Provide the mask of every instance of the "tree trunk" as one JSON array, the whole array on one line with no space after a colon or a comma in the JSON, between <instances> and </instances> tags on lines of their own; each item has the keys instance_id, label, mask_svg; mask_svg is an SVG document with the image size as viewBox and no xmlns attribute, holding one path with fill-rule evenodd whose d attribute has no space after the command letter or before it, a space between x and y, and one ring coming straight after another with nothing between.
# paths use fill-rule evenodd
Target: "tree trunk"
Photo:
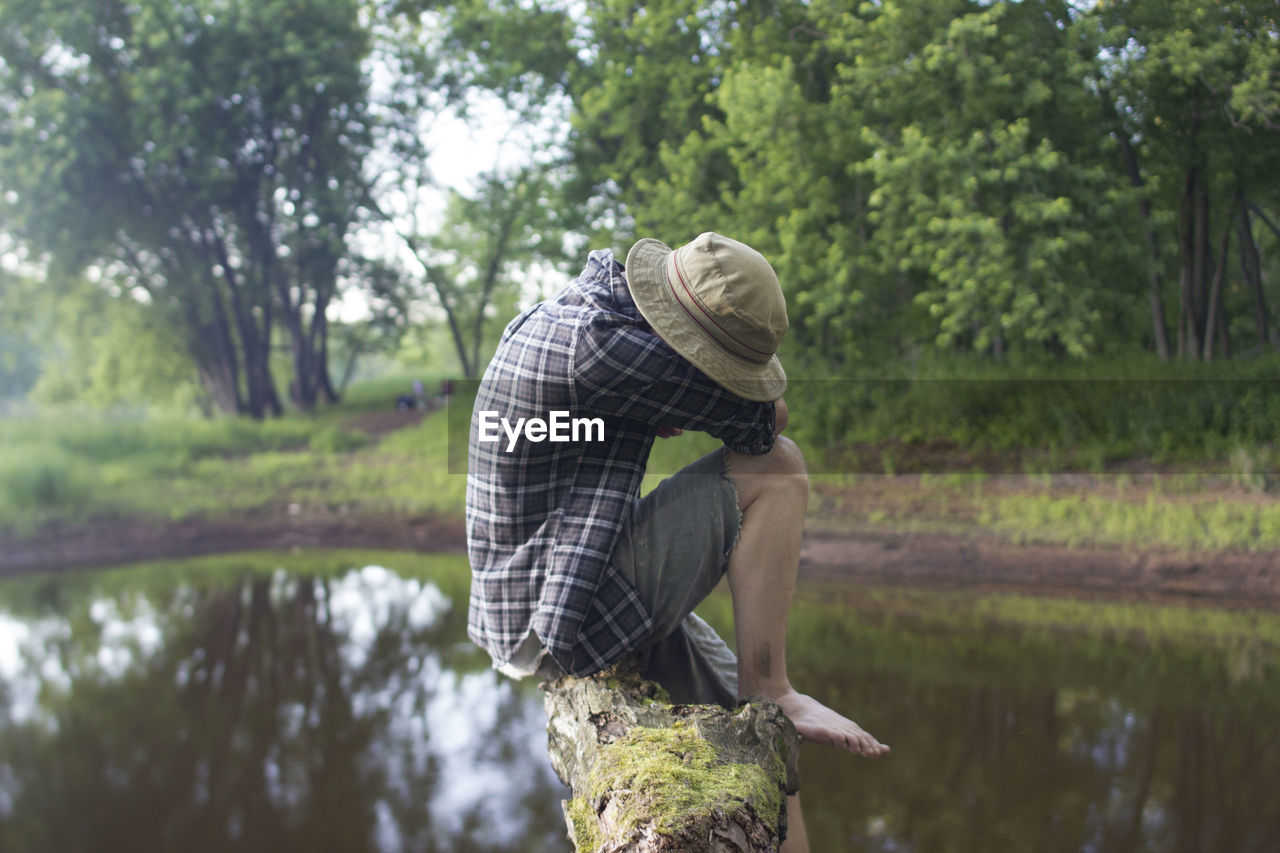
<instances>
[{"instance_id":1,"label":"tree trunk","mask_svg":"<svg viewBox=\"0 0 1280 853\"><path fill-rule=\"evenodd\" d=\"M211 227L208 241L220 265L244 361L244 370L247 388L247 412L252 418L261 419L268 409L273 393L269 387L272 383L269 367L269 349L264 342L264 338L269 338L270 323L269 296L262 300L265 289L250 281L243 281L234 269L224 237ZM254 313L255 308L262 311L263 328L259 329ZM215 293L216 310L222 311L222 296Z\"/></svg>"},{"instance_id":2,"label":"tree trunk","mask_svg":"<svg viewBox=\"0 0 1280 853\"><path fill-rule=\"evenodd\" d=\"M1198 222L1200 169L1198 165L1192 165L1187 172L1184 187L1184 193L1179 208L1179 237L1181 261L1180 286L1181 296L1179 354L1198 359L1202 349L1203 316L1199 310L1204 297L1198 292L1202 283L1200 279L1201 259L1198 251L1200 226Z\"/></svg>"},{"instance_id":3,"label":"tree trunk","mask_svg":"<svg viewBox=\"0 0 1280 853\"><path fill-rule=\"evenodd\" d=\"M578 853L752 853L777 850L785 834L786 795L798 790L798 734L775 703L756 699L732 711L715 706L667 704L660 686L640 678L626 662L591 678L564 678L545 686L550 758L559 777L573 789L573 798L563 804L570 837Z\"/></svg>"},{"instance_id":4,"label":"tree trunk","mask_svg":"<svg viewBox=\"0 0 1280 853\"><path fill-rule=\"evenodd\" d=\"M237 385L232 376L227 371L225 365L218 364L214 365L200 365L197 371L204 387L211 397L216 408L225 414L239 414L241 407Z\"/></svg>"},{"instance_id":5,"label":"tree trunk","mask_svg":"<svg viewBox=\"0 0 1280 853\"><path fill-rule=\"evenodd\" d=\"M1253 290L1256 324L1259 348L1264 352L1269 344L1269 316L1263 289L1260 255L1252 235L1252 227L1248 205L1242 203L1238 210L1238 223L1242 272Z\"/></svg>"},{"instance_id":6,"label":"tree trunk","mask_svg":"<svg viewBox=\"0 0 1280 853\"><path fill-rule=\"evenodd\" d=\"M1222 293L1228 255L1231 227L1230 216L1225 224L1220 240L1217 261L1208 299L1208 316L1206 320L1203 358L1206 362L1212 360L1215 333L1219 334L1220 344L1224 358L1229 358L1230 349L1227 335ZM1238 191L1232 202L1233 209L1239 202L1240 195Z\"/></svg>"},{"instance_id":7,"label":"tree trunk","mask_svg":"<svg viewBox=\"0 0 1280 853\"><path fill-rule=\"evenodd\" d=\"M263 307L263 329L262 350L263 356L260 361L261 380L264 391L266 407L272 416L279 417L283 415L283 407L276 388L274 378L271 373L270 362L273 329L272 316L272 303L269 298Z\"/></svg>"},{"instance_id":8,"label":"tree trunk","mask_svg":"<svg viewBox=\"0 0 1280 853\"><path fill-rule=\"evenodd\" d=\"M1151 201L1144 196L1138 204L1143 218L1148 260L1149 299L1152 315L1154 338L1158 356L1163 363L1169 360L1171 352L1163 298L1163 287L1157 235L1151 224ZM1121 127L1117 134L1120 140L1126 168L1131 186L1141 189L1144 185L1135 149L1127 132ZM1115 108L1108 97L1107 106L1109 113L1115 116Z\"/></svg>"},{"instance_id":9,"label":"tree trunk","mask_svg":"<svg viewBox=\"0 0 1280 853\"><path fill-rule=\"evenodd\" d=\"M317 373L317 386L327 404L333 404L338 402L340 394L333 384L329 368L328 329L327 318L322 310L317 315L317 320L320 324L319 329L315 361Z\"/></svg>"},{"instance_id":10,"label":"tree trunk","mask_svg":"<svg viewBox=\"0 0 1280 853\"><path fill-rule=\"evenodd\" d=\"M222 308L216 282L210 282L206 303L202 306L194 300L186 300L182 310L188 349L196 363L202 382L218 407L224 414L245 414L245 402L241 392L240 364L225 313Z\"/></svg>"},{"instance_id":11,"label":"tree trunk","mask_svg":"<svg viewBox=\"0 0 1280 853\"><path fill-rule=\"evenodd\" d=\"M287 305L286 310L286 328L289 333L293 372L293 379L290 384L292 400L296 407L304 411L309 411L314 408L315 398L315 390L310 361L310 354L307 349L300 311L298 305Z\"/></svg>"},{"instance_id":12,"label":"tree trunk","mask_svg":"<svg viewBox=\"0 0 1280 853\"><path fill-rule=\"evenodd\" d=\"M1196 328L1197 338L1203 342L1208 338L1208 304L1210 253L1208 170L1201 162L1197 167L1194 200L1194 283L1193 294L1195 299L1194 308L1194 316L1200 325Z\"/></svg>"}]
</instances>

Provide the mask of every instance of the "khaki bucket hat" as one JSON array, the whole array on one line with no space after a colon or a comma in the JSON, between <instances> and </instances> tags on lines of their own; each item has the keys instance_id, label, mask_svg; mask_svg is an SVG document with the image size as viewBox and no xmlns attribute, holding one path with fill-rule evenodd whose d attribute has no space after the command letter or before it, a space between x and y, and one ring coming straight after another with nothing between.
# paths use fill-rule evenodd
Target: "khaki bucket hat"
<instances>
[{"instance_id":1,"label":"khaki bucket hat","mask_svg":"<svg viewBox=\"0 0 1280 853\"><path fill-rule=\"evenodd\" d=\"M776 273L761 253L742 243L713 232L706 232L675 251L652 237L640 240L630 249L626 261L627 282L634 301L647 322L663 340L720 386L748 400L771 401L783 396L787 379L776 352L789 325L785 301Z\"/></svg>"}]
</instances>

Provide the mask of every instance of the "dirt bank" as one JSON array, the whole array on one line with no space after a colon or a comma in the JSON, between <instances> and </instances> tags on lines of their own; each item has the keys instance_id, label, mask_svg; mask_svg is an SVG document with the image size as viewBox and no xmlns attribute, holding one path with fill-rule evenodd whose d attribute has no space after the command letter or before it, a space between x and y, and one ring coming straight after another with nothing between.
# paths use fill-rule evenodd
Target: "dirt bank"
<instances>
[{"instance_id":1,"label":"dirt bank","mask_svg":"<svg viewBox=\"0 0 1280 853\"><path fill-rule=\"evenodd\" d=\"M919 586L933 588L1008 592L1173 603L1194 603L1233 608L1253 608L1280 612L1280 552L1181 552L1168 550L1109 547L1073 547L1039 544L1016 544L990 536L845 530L809 532L801 562L801 578Z\"/></svg>"},{"instance_id":2,"label":"dirt bank","mask_svg":"<svg viewBox=\"0 0 1280 853\"><path fill-rule=\"evenodd\" d=\"M827 529L808 532L801 563L802 579L872 584L903 584L924 587L1190 603L1280 611L1280 552L1187 553L1156 549L1081 547L1010 543L993 536L932 533L900 533L871 529ZM465 542L460 518L320 515L307 517L284 515L247 518L167 522L129 521L63 528L52 527L26 539L0 536L0 576L100 566L239 550L308 547L376 548L460 552Z\"/></svg>"},{"instance_id":3,"label":"dirt bank","mask_svg":"<svg viewBox=\"0 0 1280 853\"><path fill-rule=\"evenodd\" d=\"M466 545L461 521L453 518L325 515L295 516L284 514L212 520L193 519L171 522L132 520L76 526L50 526L31 537L16 538L0 535L0 576L107 566L153 559L174 558L244 550L332 547L426 551L463 551Z\"/></svg>"}]
</instances>

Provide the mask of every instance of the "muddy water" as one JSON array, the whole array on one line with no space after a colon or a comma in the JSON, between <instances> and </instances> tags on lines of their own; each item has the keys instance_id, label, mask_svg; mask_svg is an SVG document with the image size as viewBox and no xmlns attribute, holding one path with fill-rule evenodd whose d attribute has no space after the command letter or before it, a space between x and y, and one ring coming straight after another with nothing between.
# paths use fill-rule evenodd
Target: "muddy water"
<instances>
[{"instance_id":1,"label":"muddy water","mask_svg":"<svg viewBox=\"0 0 1280 853\"><path fill-rule=\"evenodd\" d=\"M465 638L466 565L457 559L322 553L283 556L246 555L89 574L65 574L0 581L0 851L567 851L558 801L566 794L547 765L540 696L534 688L500 679ZM944 597L853 607L856 596L828 594L797 606L791 639L793 679L847 710L895 748L891 758L873 763L807 745L802 760L806 811L814 851L1280 851L1280 675L1269 621L1226 641L1181 629L1153 610L1159 632L1115 631L1065 630L1028 617L1016 628L1006 616L964 616ZM724 619L725 602L711 602L711 621Z\"/></svg>"}]
</instances>

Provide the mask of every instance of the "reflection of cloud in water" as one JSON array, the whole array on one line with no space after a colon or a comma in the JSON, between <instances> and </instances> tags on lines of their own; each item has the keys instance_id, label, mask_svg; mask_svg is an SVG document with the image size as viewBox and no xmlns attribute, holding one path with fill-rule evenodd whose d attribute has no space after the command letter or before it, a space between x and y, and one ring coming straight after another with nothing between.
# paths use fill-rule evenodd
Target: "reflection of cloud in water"
<instances>
[{"instance_id":1,"label":"reflection of cloud in water","mask_svg":"<svg viewBox=\"0 0 1280 853\"><path fill-rule=\"evenodd\" d=\"M476 826L477 840L487 844L507 846L518 843L522 827L511 819L510 801L526 801L536 790L558 784L547 758L540 753L545 740L545 717L539 703L522 700L510 681L500 679L495 670L465 674L457 679L456 689L439 692L427 710L428 725L445 747L440 756L442 777L451 781L431 803L432 823L452 836L461 832L464 817L471 818ZM504 791L503 797L494 797L494 791Z\"/></svg>"},{"instance_id":2,"label":"reflection of cloud in water","mask_svg":"<svg viewBox=\"0 0 1280 853\"><path fill-rule=\"evenodd\" d=\"M65 618L47 617L30 621L20 621L0 612L0 677L8 686L8 717L15 723L39 722L49 731L57 727L54 717L41 708L38 701L41 690L68 693L77 679L118 680L163 648L162 616L143 595L135 594L123 606L117 598L105 597L88 602L88 624L96 634L96 647L91 655L66 657L63 652L73 637L72 627Z\"/></svg>"},{"instance_id":3,"label":"reflection of cloud in water","mask_svg":"<svg viewBox=\"0 0 1280 853\"><path fill-rule=\"evenodd\" d=\"M444 667L439 650L411 644L411 638L434 627L452 604L435 585L402 578L382 567L370 566L348 574L331 587L329 605L338 634L345 636L341 654L350 672L368 663L379 634L403 619L405 629L398 632L408 656L404 666L391 671L377 690L357 692L351 698L356 717L384 713L379 737L370 747L370 760L378 762L386 780L388 795L397 802L382 799L375 806L377 846L388 853L418 846L406 836L398 815L424 806L413 801L413 781L431 775L442 781L426 806L430 815L428 834L439 849L449 849L449 840L461 838L487 846L518 849L529 831L523 810L511 807L559 784L543 751L546 720L539 701L522 694L492 669L463 673Z\"/></svg>"},{"instance_id":4,"label":"reflection of cloud in water","mask_svg":"<svg viewBox=\"0 0 1280 853\"><path fill-rule=\"evenodd\" d=\"M136 595L124 613L117 600L109 598L96 599L89 607L90 618L100 631L100 644L95 658L102 675L118 680L134 665L135 652L145 660L161 648L163 639L157 612L143 596Z\"/></svg>"},{"instance_id":5,"label":"reflection of cloud in water","mask_svg":"<svg viewBox=\"0 0 1280 853\"><path fill-rule=\"evenodd\" d=\"M451 607L450 601L435 585L401 577L381 566L368 566L349 572L330 587L328 605L336 633L345 637L342 647L343 660L350 671L365 666L379 632L391 624L395 615L402 612L406 630L415 633L430 629Z\"/></svg>"},{"instance_id":6,"label":"reflection of cloud in water","mask_svg":"<svg viewBox=\"0 0 1280 853\"><path fill-rule=\"evenodd\" d=\"M14 723L40 722L48 731L56 727L53 717L40 711L39 698L42 689L64 692L71 690L72 677L64 668L55 648L71 638L71 629L63 619L46 618L28 622L18 621L0 612L0 680L6 681L7 718Z\"/></svg>"},{"instance_id":7,"label":"reflection of cloud in water","mask_svg":"<svg viewBox=\"0 0 1280 853\"><path fill-rule=\"evenodd\" d=\"M470 655L459 660L452 648L463 641L461 620L452 618L454 603L434 584L367 565L326 581L277 569L270 578L267 597L271 614L258 623L289 636L331 636L336 653L338 692L318 682L301 693L288 687L293 669L277 671L274 682L246 680L231 694L223 680L228 667L259 671L290 645L252 644L251 620L261 618L255 581L241 578L231 586L212 589L181 584L149 597L133 590L89 593L56 615L22 618L0 613L0 719L58 732L64 702L46 700L127 682L126 677L151 668L179 694L200 696L214 690L222 707L241 702L249 726L254 703L269 697L257 685L274 683L281 691L261 709L274 718L275 741L262 742L241 724L225 732L224 751L196 755L186 800L201 810L222 797L210 768L228 755L255 757L263 793L277 814L303 816L316 805L318 780L307 744L352 731L363 743L355 760L371 801L373 846L383 851L471 849L530 850L563 843L556 802L560 789L545 754L545 719L537 696L521 690ZM34 778L16 775L0 755L0 817L11 816L17 799ZM317 734L343 718L325 700L342 696L351 714L332 735ZM207 704L178 705L194 709L193 726L222 719L202 716ZM295 618L316 620L315 635ZM142 740L135 748L146 751L156 745ZM315 600L319 608L297 606Z\"/></svg>"},{"instance_id":8,"label":"reflection of cloud in water","mask_svg":"<svg viewBox=\"0 0 1280 853\"><path fill-rule=\"evenodd\" d=\"M102 584L43 578L39 595L0 599L0 849L271 850L326 845L354 851L523 853L567 849L558 800L564 793L549 767L538 693L498 676L464 637L466 593L451 601L435 585L376 566L322 574L241 572L234 566L202 583L131 571ZM1002 644L979 630L940 642L912 626L860 623L846 635L843 612L809 633L814 655L845 657L829 688L842 702L888 721L908 748L890 762L853 773L838 762L805 765L814 849L934 850L946 839L973 838L955 850L1017 849L1052 831L1056 849L1280 850L1274 790L1265 785L1222 785L1220 779L1272 779L1280 759L1270 727L1278 693L1273 681L1240 682L1217 669L1217 652L1129 647L1094 636ZM50 844L12 843L37 836Z\"/></svg>"}]
</instances>

